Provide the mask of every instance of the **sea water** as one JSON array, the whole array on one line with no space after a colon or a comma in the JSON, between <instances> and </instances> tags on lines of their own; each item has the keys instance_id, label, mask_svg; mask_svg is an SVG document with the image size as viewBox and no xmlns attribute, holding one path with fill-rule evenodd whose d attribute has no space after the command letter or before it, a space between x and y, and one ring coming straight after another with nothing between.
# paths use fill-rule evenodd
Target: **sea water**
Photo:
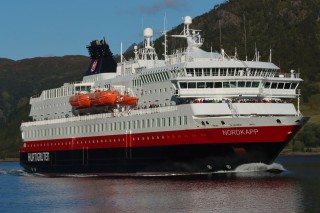
<instances>
[{"instance_id":1,"label":"sea water","mask_svg":"<svg viewBox=\"0 0 320 213\"><path fill-rule=\"evenodd\" d=\"M0 212L127 212L263 212L289 212L320 212L320 156L283 156L278 158L274 164L266 165L259 163L246 165L242 165L233 171L221 171L210 174L180 175L170 174L159 176L143 175L116 177L101 177L83 174L77 175L65 175L53 177L49 177L38 174L29 174L23 171L17 162L8 163L0 162Z\"/></svg>"}]
</instances>

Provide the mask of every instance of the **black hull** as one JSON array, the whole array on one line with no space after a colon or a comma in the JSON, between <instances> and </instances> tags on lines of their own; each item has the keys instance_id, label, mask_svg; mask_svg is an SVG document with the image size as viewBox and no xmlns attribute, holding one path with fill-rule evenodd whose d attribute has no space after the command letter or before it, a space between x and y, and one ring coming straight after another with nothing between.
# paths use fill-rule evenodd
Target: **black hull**
<instances>
[{"instance_id":1,"label":"black hull","mask_svg":"<svg viewBox=\"0 0 320 213\"><path fill-rule=\"evenodd\" d=\"M194 145L187 145L131 148L87 149L67 151L57 151L45 152L49 155L43 158L40 151L40 158L30 158L30 153L24 152L20 152L20 165L28 172L33 172L46 174L65 173L71 174L78 173L132 173L155 172L176 173L180 172L195 173L212 172L222 170L232 170L241 164L250 163L260 163L270 164L276 158L287 143L265 143L236 144Z\"/></svg>"}]
</instances>

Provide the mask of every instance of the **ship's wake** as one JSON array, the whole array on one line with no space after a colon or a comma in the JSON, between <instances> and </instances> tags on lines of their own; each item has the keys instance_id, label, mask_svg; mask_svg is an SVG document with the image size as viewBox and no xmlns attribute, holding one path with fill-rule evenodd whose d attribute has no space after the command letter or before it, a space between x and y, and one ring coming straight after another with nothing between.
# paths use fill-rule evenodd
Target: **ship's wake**
<instances>
[{"instance_id":1,"label":"ship's wake","mask_svg":"<svg viewBox=\"0 0 320 213\"><path fill-rule=\"evenodd\" d=\"M274 176L281 173L286 171L286 170L282 165L277 163L273 163L269 165L262 163L250 163L248 164L243 164L239 166L233 170L227 171L219 171L212 173L212 177L216 176L215 175L219 176L232 177L255 178L260 178Z\"/></svg>"},{"instance_id":2,"label":"ship's wake","mask_svg":"<svg viewBox=\"0 0 320 213\"><path fill-rule=\"evenodd\" d=\"M280 173L286 170L282 165L277 163L273 163L269 165L262 163L251 163L249 164L244 164L237 167L237 168L233 171L237 173L252 172L258 172L262 171L263 172Z\"/></svg>"},{"instance_id":3,"label":"ship's wake","mask_svg":"<svg viewBox=\"0 0 320 213\"><path fill-rule=\"evenodd\" d=\"M218 177L224 176L229 177L257 177L266 176L266 174L279 174L287 170L282 165L277 163L273 163L269 165L262 163L250 163L248 164L244 164L239 166L233 170L220 171L212 172L195 173L183 172L179 173L169 172L152 172L148 173L144 172L140 173L125 173L91 174L61 174L47 175L36 173L28 173L23 170L15 169L0 169L0 175L25 176L51 177L83 178L102 177L152 177L163 177L161 178L170 177L213 177L217 176Z\"/></svg>"},{"instance_id":4,"label":"ship's wake","mask_svg":"<svg viewBox=\"0 0 320 213\"><path fill-rule=\"evenodd\" d=\"M0 169L0 176L4 175L19 176L34 176L34 174L31 174L26 172L22 170L16 169Z\"/></svg>"}]
</instances>

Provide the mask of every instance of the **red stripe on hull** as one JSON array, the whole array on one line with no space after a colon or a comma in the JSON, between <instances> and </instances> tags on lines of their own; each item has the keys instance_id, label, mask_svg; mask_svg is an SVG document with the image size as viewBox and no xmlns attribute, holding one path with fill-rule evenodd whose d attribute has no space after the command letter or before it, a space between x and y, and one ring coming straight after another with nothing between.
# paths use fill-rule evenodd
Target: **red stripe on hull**
<instances>
[{"instance_id":1,"label":"red stripe on hull","mask_svg":"<svg viewBox=\"0 0 320 213\"><path fill-rule=\"evenodd\" d=\"M184 130L161 132L139 133L105 136L82 137L76 138L54 139L50 140L32 141L25 142L19 152L38 152L62 150L75 150L84 149L114 148L135 147L168 146L176 145L201 144L222 144L226 143L230 144L245 143L264 143L273 142L284 143L289 141L295 134L300 127L296 125L290 126L279 126L257 127L240 127L196 129L192 130Z\"/></svg>"}]
</instances>

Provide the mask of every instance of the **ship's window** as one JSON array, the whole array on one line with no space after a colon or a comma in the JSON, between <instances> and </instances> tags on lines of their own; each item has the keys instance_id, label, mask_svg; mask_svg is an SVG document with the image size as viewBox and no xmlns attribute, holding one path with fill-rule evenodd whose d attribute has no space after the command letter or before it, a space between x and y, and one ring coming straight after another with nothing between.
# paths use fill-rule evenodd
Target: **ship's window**
<instances>
[{"instance_id":1,"label":"ship's window","mask_svg":"<svg viewBox=\"0 0 320 213\"><path fill-rule=\"evenodd\" d=\"M231 81L230 83L230 87L233 88L237 87L236 86L236 82L235 81Z\"/></svg>"},{"instance_id":2,"label":"ship's window","mask_svg":"<svg viewBox=\"0 0 320 213\"><path fill-rule=\"evenodd\" d=\"M242 88L245 87L245 81L238 81L238 87Z\"/></svg>"},{"instance_id":3,"label":"ship's window","mask_svg":"<svg viewBox=\"0 0 320 213\"><path fill-rule=\"evenodd\" d=\"M202 76L202 69L200 68L195 68L195 75L198 76Z\"/></svg>"},{"instance_id":4,"label":"ship's window","mask_svg":"<svg viewBox=\"0 0 320 213\"><path fill-rule=\"evenodd\" d=\"M145 124L145 120L141 120L142 122L142 128L146 128Z\"/></svg>"},{"instance_id":5,"label":"ship's window","mask_svg":"<svg viewBox=\"0 0 320 213\"><path fill-rule=\"evenodd\" d=\"M145 127L150 128L150 119L147 119L146 122L147 122L147 126Z\"/></svg>"},{"instance_id":6,"label":"ship's window","mask_svg":"<svg viewBox=\"0 0 320 213\"><path fill-rule=\"evenodd\" d=\"M271 85L271 89L276 89L277 88L277 84L279 83L272 83Z\"/></svg>"},{"instance_id":7,"label":"ship's window","mask_svg":"<svg viewBox=\"0 0 320 213\"><path fill-rule=\"evenodd\" d=\"M175 126L176 126L176 122L177 118L175 117L173 117L172 123L173 121L172 125Z\"/></svg>"},{"instance_id":8,"label":"ship's window","mask_svg":"<svg viewBox=\"0 0 320 213\"><path fill-rule=\"evenodd\" d=\"M247 81L245 86L247 87L251 87L252 82L251 81Z\"/></svg>"},{"instance_id":9,"label":"ship's window","mask_svg":"<svg viewBox=\"0 0 320 213\"><path fill-rule=\"evenodd\" d=\"M235 68L229 68L229 76L235 76L235 72L236 74L235 69Z\"/></svg>"},{"instance_id":10,"label":"ship's window","mask_svg":"<svg viewBox=\"0 0 320 213\"><path fill-rule=\"evenodd\" d=\"M227 74L227 68L220 68L220 76L226 76Z\"/></svg>"},{"instance_id":11,"label":"ship's window","mask_svg":"<svg viewBox=\"0 0 320 213\"><path fill-rule=\"evenodd\" d=\"M223 82L223 88L230 88L230 83L228 82Z\"/></svg>"},{"instance_id":12,"label":"ship's window","mask_svg":"<svg viewBox=\"0 0 320 213\"><path fill-rule=\"evenodd\" d=\"M165 118L162 118L162 126L166 126L166 123Z\"/></svg>"},{"instance_id":13,"label":"ship's window","mask_svg":"<svg viewBox=\"0 0 320 213\"><path fill-rule=\"evenodd\" d=\"M185 82L181 82L179 83L180 85L181 90L182 89L187 88L187 83Z\"/></svg>"},{"instance_id":14,"label":"ship's window","mask_svg":"<svg viewBox=\"0 0 320 213\"><path fill-rule=\"evenodd\" d=\"M162 81L166 80L165 73L163 72L162 71L161 76Z\"/></svg>"},{"instance_id":15,"label":"ship's window","mask_svg":"<svg viewBox=\"0 0 320 213\"><path fill-rule=\"evenodd\" d=\"M269 82L265 82L264 87L265 88L270 88L271 83Z\"/></svg>"},{"instance_id":16,"label":"ship's window","mask_svg":"<svg viewBox=\"0 0 320 213\"><path fill-rule=\"evenodd\" d=\"M213 82L206 82L206 88L213 88Z\"/></svg>"},{"instance_id":17,"label":"ship's window","mask_svg":"<svg viewBox=\"0 0 320 213\"><path fill-rule=\"evenodd\" d=\"M168 73L166 71L165 74L167 78L166 80L168 80L170 78Z\"/></svg>"},{"instance_id":18,"label":"ship's window","mask_svg":"<svg viewBox=\"0 0 320 213\"><path fill-rule=\"evenodd\" d=\"M285 83L284 89L290 89L290 83Z\"/></svg>"},{"instance_id":19,"label":"ship's window","mask_svg":"<svg viewBox=\"0 0 320 213\"><path fill-rule=\"evenodd\" d=\"M193 76L193 69L191 68L187 68L186 71L188 76Z\"/></svg>"},{"instance_id":20,"label":"ship's window","mask_svg":"<svg viewBox=\"0 0 320 213\"><path fill-rule=\"evenodd\" d=\"M205 88L205 82L198 82L197 84L197 88Z\"/></svg>"},{"instance_id":21,"label":"ship's window","mask_svg":"<svg viewBox=\"0 0 320 213\"><path fill-rule=\"evenodd\" d=\"M184 125L187 125L187 116L184 116Z\"/></svg>"},{"instance_id":22,"label":"ship's window","mask_svg":"<svg viewBox=\"0 0 320 213\"><path fill-rule=\"evenodd\" d=\"M161 127L161 119L159 118L157 118L157 127Z\"/></svg>"},{"instance_id":23,"label":"ship's window","mask_svg":"<svg viewBox=\"0 0 320 213\"><path fill-rule=\"evenodd\" d=\"M218 76L219 74L219 69L217 68L212 68L212 76Z\"/></svg>"},{"instance_id":24,"label":"ship's window","mask_svg":"<svg viewBox=\"0 0 320 213\"><path fill-rule=\"evenodd\" d=\"M204 72L205 77L206 76L210 76L210 68L204 68L203 70Z\"/></svg>"},{"instance_id":25,"label":"ship's window","mask_svg":"<svg viewBox=\"0 0 320 213\"><path fill-rule=\"evenodd\" d=\"M292 83L290 89L295 89L297 85L297 83Z\"/></svg>"},{"instance_id":26,"label":"ship's window","mask_svg":"<svg viewBox=\"0 0 320 213\"><path fill-rule=\"evenodd\" d=\"M196 88L196 82L189 82L188 85L189 90L191 88Z\"/></svg>"},{"instance_id":27,"label":"ship's window","mask_svg":"<svg viewBox=\"0 0 320 213\"><path fill-rule=\"evenodd\" d=\"M153 82L156 82L157 80L156 76L154 75L156 74L150 74L151 77Z\"/></svg>"},{"instance_id":28,"label":"ship's window","mask_svg":"<svg viewBox=\"0 0 320 213\"><path fill-rule=\"evenodd\" d=\"M284 83L278 83L278 89L283 89L284 85Z\"/></svg>"},{"instance_id":29,"label":"ship's window","mask_svg":"<svg viewBox=\"0 0 320 213\"><path fill-rule=\"evenodd\" d=\"M222 88L222 82L215 82L214 87L215 88Z\"/></svg>"},{"instance_id":30,"label":"ship's window","mask_svg":"<svg viewBox=\"0 0 320 213\"><path fill-rule=\"evenodd\" d=\"M252 87L256 88L259 87L260 83L261 82L253 81L252 83Z\"/></svg>"}]
</instances>

